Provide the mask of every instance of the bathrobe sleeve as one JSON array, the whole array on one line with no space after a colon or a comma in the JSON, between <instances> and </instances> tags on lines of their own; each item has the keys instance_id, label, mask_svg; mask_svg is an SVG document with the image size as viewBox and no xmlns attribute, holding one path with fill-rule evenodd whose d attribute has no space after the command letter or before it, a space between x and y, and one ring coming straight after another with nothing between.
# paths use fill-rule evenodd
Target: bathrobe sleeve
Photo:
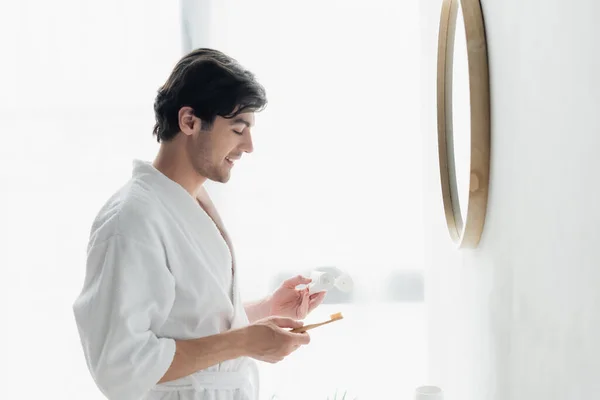
<instances>
[{"instance_id":1,"label":"bathrobe sleeve","mask_svg":"<svg viewBox=\"0 0 600 400\"><path fill-rule=\"evenodd\" d=\"M73 309L87 365L96 384L109 400L137 400L144 396L160 379L169 368L175 353L175 341L170 338L160 338L154 333L167 318L174 302L175 282L168 268L162 245L156 248L138 243L130 238L115 234L108 239L89 248L85 280L82 291L73 305Z\"/></svg>"}]
</instances>

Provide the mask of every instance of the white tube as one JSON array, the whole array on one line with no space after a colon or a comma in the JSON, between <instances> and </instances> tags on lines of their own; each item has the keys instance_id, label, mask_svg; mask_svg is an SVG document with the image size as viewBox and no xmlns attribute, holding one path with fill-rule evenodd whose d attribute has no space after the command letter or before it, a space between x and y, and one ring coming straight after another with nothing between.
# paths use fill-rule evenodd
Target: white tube
<instances>
[{"instance_id":1,"label":"white tube","mask_svg":"<svg viewBox=\"0 0 600 400\"><path fill-rule=\"evenodd\" d=\"M335 287L339 289L341 292L348 293L352 291L353 287L353 281L349 275L347 274L342 274L336 278L335 281Z\"/></svg>"},{"instance_id":2,"label":"white tube","mask_svg":"<svg viewBox=\"0 0 600 400\"><path fill-rule=\"evenodd\" d=\"M415 391L415 400L443 400L443 393L440 387L433 386L420 386Z\"/></svg>"},{"instance_id":3,"label":"white tube","mask_svg":"<svg viewBox=\"0 0 600 400\"><path fill-rule=\"evenodd\" d=\"M312 281L308 286L310 294L331 290L334 286L335 280L333 275L327 272L317 271L313 271L310 277Z\"/></svg>"}]
</instances>

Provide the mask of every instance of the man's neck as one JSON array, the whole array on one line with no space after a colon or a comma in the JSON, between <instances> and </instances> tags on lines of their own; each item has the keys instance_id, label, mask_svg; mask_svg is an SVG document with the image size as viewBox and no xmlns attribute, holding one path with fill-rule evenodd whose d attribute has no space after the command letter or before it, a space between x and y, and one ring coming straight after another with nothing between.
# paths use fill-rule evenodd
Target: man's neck
<instances>
[{"instance_id":1,"label":"man's neck","mask_svg":"<svg viewBox=\"0 0 600 400\"><path fill-rule=\"evenodd\" d=\"M176 143L163 143L160 147L159 151L152 165L159 171L170 179L182 186L192 197L197 198L200 191L206 179L198 174L196 172L189 161L187 156L179 149Z\"/></svg>"}]
</instances>

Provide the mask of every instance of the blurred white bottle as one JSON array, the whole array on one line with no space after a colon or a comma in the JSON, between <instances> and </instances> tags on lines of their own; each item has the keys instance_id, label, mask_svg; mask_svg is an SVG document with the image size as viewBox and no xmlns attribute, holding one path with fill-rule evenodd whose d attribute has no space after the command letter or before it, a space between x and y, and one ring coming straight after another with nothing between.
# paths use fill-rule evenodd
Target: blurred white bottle
<instances>
[{"instance_id":1,"label":"blurred white bottle","mask_svg":"<svg viewBox=\"0 0 600 400\"><path fill-rule=\"evenodd\" d=\"M443 392L440 387L432 386L420 386L415 391L415 400L443 400Z\"/></svg>"},{"instance_id":2,"label":"blurred white bottle","mask_svg":"<svg viewBox=\"0 0 600 400\"><path fill-rule=\"evenodd\" d=\"M335 280L334 286L342 292L344 293L348 293L352 291L353 287L353 281L349 275L344 273L337 277Z\"/></svg>"}]
</instances>

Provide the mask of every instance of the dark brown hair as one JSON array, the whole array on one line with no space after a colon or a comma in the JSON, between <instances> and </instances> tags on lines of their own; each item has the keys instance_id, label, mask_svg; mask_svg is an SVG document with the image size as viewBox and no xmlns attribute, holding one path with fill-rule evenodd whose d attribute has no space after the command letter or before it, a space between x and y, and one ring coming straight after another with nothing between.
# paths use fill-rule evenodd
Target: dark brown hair
<instances>
[{"instance_id":1,"label":"dark brown hair","mask_svg":"<svg viewBox=\"0 0 600 400\"><path fill-rule=\"evenodd\" d=\"M260 111L267 105L266 93L264 87L258 83L254 75L249 71L243 68L236 60L214 49L201 48L193 51L182 58L177 64L166 82L158 91L154 104L154 109L156 122L153 130L158 142L171 140L179 133L178 114L180 109L187 106L192 108L196 116L202 120L202 129L209 129L217 116L232 118L243 112Z\"/></svg>"}]
</instances>

